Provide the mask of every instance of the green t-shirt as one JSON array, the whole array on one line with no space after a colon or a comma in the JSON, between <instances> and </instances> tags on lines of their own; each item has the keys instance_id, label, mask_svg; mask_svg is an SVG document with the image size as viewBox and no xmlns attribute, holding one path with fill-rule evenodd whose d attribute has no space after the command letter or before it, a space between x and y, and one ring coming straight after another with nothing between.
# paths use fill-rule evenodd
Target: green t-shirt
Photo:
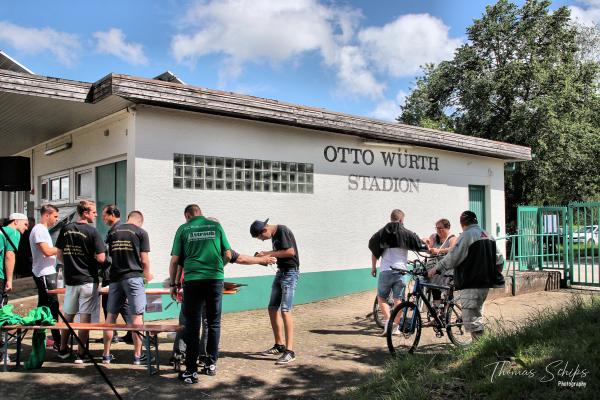
<instances>
[{"instance_id":1,"label":"green t-shirt","mask_svg":"<svg viewBox=\"0 0 600 400\"><path fill-rule=\"evenodd\" d=\"M204 217L200 216L192 219L179 227L176 233L171 254L172 255L184 258L184 266L185 280L224 279L223 264L222 254L231 248L224 231L219 223L207 219Z\"/></svg>"},{"instance_id":2,"label":"green t-shirt","mask_svg":"<svg viewBox=\"0 0 600 400\"><path fill-rule=\"evenodd\" d=\"M18 248L21 235L20 232L10 227L4 227L4 232L9 236L13 244L18 247L14 249L4 234L4 233L0 232L0 279L5 279L4 265L5 255L6 251L12 251L16 254Z\"/></svg>"}]
</instances>

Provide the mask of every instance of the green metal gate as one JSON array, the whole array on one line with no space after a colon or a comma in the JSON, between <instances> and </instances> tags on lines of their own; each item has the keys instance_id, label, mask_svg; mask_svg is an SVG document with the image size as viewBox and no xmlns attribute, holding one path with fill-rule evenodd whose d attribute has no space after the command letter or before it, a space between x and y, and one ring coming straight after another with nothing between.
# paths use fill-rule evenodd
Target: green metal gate
<instances>
[{"instance_id":1,"label":"green metal gate","mask_svg":"<svg viewBox=\"0 0 600 400\"><path fill-rule=\"evenodd\" d=\"M518 208L517 219L518 229L516 237L517 252L515 257L518 262L519 270L556 270L561 271L563 285L592 286L600 287L600 269L598 253L598 228L600 224L600 203L571 203L566 206L553 206L545 207L523 206Z\"/></svg>"},{"instance_id":2,"label":"green metal gate","mask_svg":"<svg viewBox=\"0 0 600 400\"><path fill-rule=\"evenodd\" d=\"M570 273L572 277L572 284L580 286L600 287L600 267L598 253L598 232L600 224L600 202L590 203L573 203L569 204L570 240Z\"/></svg>"}]
</instances>

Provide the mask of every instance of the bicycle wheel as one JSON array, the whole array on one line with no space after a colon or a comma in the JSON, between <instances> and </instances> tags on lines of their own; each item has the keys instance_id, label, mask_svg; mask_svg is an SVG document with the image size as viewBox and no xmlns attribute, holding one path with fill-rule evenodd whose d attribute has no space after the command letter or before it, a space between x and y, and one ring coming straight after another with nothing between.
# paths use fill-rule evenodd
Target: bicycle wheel
<instances>
[{"instance_id":1,"label":"bicycle wheel","mask_svg":"<svg viewBox=\"0 0 600 400\"><path fill-rule=\"evenodd\" d=\"M379 328L383 329L384 325L383 326L384 317L378 302L378 297L376 296L374 301L373 308L373 318L376 324ZM394 306L394 302L392 293L391 292L387 299L388 307L389 305L390 311Z\"/></svg>"},{"instance_id":2,"label":"bicycle wheel","mask_svg":"<svg viewBox=\"0 0 600 400\"><path fill-rule=\"evenodd\" d=\"M458 304L454 303L455 304L450 304L446 313L446 330L449 338L454 345L461 347L466 347L472 343L472 339L471 334L464 329L462 315L462 310Z\"/></svg>"},{"instance_id":3,"label":"bicycle wheel","mask_svg":"<svg viewBox=\"0 0 600 400\"><path fill-rule=\"evenodd\" d=\"M386 333L388 348L391 354L395 356L403 356L413 352L416 348L420 339L422 324L421 317L417 307L413 302L404 301L394 308L391 314L390 321L394 321L394 325Z\"/></svg>"}]
</instances>

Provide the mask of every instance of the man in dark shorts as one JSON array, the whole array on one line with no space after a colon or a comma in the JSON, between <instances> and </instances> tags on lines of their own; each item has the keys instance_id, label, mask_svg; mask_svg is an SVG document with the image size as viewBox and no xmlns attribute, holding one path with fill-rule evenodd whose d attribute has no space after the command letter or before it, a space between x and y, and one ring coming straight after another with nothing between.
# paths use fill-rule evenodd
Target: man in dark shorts
<instances>
[{"instance_id":1,"label":"man in dark shorts","mask_svg":"<svg viewBox=\"0 0 600 400\"><path fill-rule=\"evenodd\" d=\"M95 202L84 200L77 205L78 221L69 223L62 228L56 243L58 260L63 262L64 268L64 280L66 289L63 307L64 314L68 322L72 322L76 314L80 313L80 323L90 323L92 313L98 310L99 303L98 288L98 265L105 262L105 246L99 233L95 227L91 225L94 221L97 215ZM69 336L66 331L61 336L61 345L58 357L65 359L70 355L67 345ZM83 349L80 345L74 361L77 364L83 364ZM78 336L85 345L89 336L89 330L80 330Z\"/></svg>"},{"instance_id":2,"label":"man in dark shorts","mask_svg":"<svg viewBox=\"0 0 600 400\"><path fill-rule=\"evenodd\" d=\"M142 227L143 223L143 214L138 211L133 211L128 214L127 222L116 227L110 231L107 237L107 242L111 259L109 292L107 308L108 312L106 323L115 323L118 314L127 300L129 307L129 319L126 323L130 326L143 324L143 315L145 311L146 301L144 278L149 281L153 278L150 269L149 254L150 248L148 234ZM103 363L110 363L115 358L109 353L113 334L113 330L105 330L104 335L104 342ZM133 338L134 346L134 357L133 364L138 365L142 364L141 353L142 344L139 335L135 334Z\"/></svg>"},{"instance_id":3,"label":"man in dark shorts","mask_svg":"<svg viewBox=\"0 0 600 400\"><path fill-rule=\"evenodd\" d=\"M294 323L292 315L293 300L295 289L299 276L299 256L295 238L290 229L283 225L268 225L268 219L264 221L254 221L250 227L251 236L264 241L271 238L273 251L261 251L256 255L276 257L278 269L273 282L268 310L275 341L274 346L261 353L266 356L280 355L275 364L282 365L287 364L295 360L295 354L293 350L294 340ZM284 341L284 330L285 332L285 344Z\"/></svg>"}]
</instances>

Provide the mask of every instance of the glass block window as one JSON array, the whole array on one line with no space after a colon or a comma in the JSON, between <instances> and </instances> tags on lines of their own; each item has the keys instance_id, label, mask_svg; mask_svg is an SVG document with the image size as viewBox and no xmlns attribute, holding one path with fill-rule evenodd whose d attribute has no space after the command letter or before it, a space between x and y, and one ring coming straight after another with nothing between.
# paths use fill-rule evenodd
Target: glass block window
<instances>
[{"instance_id":1,"label":"glass block window","mask_svg":"<svg viewBox=\"0 0 600 400\"><path fill-rule=\"evenodd\" d=\"M284 193L303 193L312 194L314 190L314 182L313 177L314 167L312 163L304 163L221 157L217 156L197 155L175 153L173 159L173 188L178 189L186 189L263 192Z\"/></svg>"}]
</instances>

